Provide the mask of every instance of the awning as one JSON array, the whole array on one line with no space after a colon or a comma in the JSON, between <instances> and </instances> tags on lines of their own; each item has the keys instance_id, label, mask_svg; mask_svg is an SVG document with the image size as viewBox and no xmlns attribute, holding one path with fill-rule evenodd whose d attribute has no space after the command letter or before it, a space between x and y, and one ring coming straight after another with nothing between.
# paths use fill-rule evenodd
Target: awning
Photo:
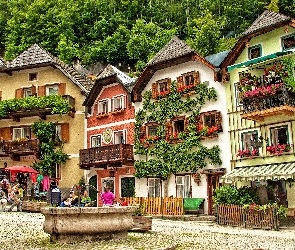
<instances>
[{"instance_id":1,"label":"awning","mask_svg":"<svg viewBox=\"0 0 295 250\"><path fill-rule=\"evenodd\" d=\"M278 52L274 53L264 56L256 58L240 63L229 66L228 67L228 71L230 71L236 68L246 67L262 62L272 59L289 54L293 53L293 50L287 50L289 51Z\"/></svg>"},{"instance_id":2,"label":"awning","mask_svg":"<svg viewBox=\"0 0 295 250\"><path fill-rule=\"evenodd\" d=\"M271 180L276 180L285 179L285 180L290 178L294 179L295 177L295 162L291 162L289 163L273 164L265 165L253 166L237 168L234 169L229 173L221 177L220 180L221 182L242 181L248 181Z\"/></svg>"}]
</instances>

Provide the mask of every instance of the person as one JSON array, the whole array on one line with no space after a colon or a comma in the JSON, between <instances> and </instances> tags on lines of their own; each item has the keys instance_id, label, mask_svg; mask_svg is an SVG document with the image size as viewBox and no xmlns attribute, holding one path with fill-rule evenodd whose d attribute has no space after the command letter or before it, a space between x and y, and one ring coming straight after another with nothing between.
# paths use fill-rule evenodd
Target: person
<instances>
[{"instance_id":1,"label":"person","mask_svg":"<svg viewBox=\"0 0 295 250\"><path fill-rule=\"evenodd\" d=\"M8 197L7 202L11 204L12 204L8 210L8 212L11 212L14 207L17 206L17 211L20 211L21 213L22 209L21 205L21 200L19 199L17 195L18 185L17 185L13 187L8 189Z\"/></svg>"},{"instance_id":2,"label":"person","mask_svg":"<svg viewBox=\"0 0 295 250\"><path fill-rule=\"evenodd\" d=\"M88 194L87 190L86 189L83 193L83 196L81 198L81 205L85 205L83 206L88 207L91 205L91 199Z\"/></svg>"},{"instance_id":3,"label":"person","mask_svg":"<svg viewBox=\"0 0 295 250\"><path fill-rule=\"evenodd\" d=\"M106 191L102 193L100 198L103 202L104 207L105 206L108 206L113 205L113 202L115 198L114 194L110 191L111 189L110 187L106 187L105 190Z\"/></svg>"},{"instance_id":4,"label":"person","mask_svg":"<svg viewBox=\"0 0 295 250\"><path fill-rule=\"evenodd\" d=\"M2 211L6 211L7 209L7 199L6 194L1 188L0 191L0 201L2 209Z\"/></svg>"},{"instance_id":5,"label":"person","mask_svg":"<svg viewBox=\"0 0 295 250\"><path fill-rule=\"evenodd\" d=\"M4 191L7 197L8 194L8 187L10 184L6 176L5 175L1 182L1 186L3 191Z\"/></svg>"},{"instance_id":6,"label":"person","mask_svg":"<svg viewBox=\"0 0 295 250\"><path fill-rule=\"evenodd\" d=\"M122 198L120 199L121 203L120 201L120 206L128 206L128 204L126 200L124 199L126 198Z\"/></svg>"},{"instance_id":7,"label":"person","mask_svg":"<svg viewBox=\"0 0 295 250\"><path fill-rule=\"evenodd\" d=\"M73 191L72 192L71 190L70 195L68 198L66 198L61 202L60 207L68 207L75 206L77 204L78 200L78 195L77 197Z\"/></svg>"}]
</instances>

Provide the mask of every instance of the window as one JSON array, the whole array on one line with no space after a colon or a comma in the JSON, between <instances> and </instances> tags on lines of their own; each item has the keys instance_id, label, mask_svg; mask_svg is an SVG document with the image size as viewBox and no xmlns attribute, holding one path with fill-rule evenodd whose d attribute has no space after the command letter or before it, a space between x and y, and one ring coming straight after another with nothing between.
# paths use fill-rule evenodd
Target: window
<instances>
[{"instance_id":1,"label":"window","mask_svg":"<svg viewBox=\"0 0 295 250\"><path fill-rule=\"evenodd\" d=\"M216 126L216 118L215 113L207 113L209 114L204 114L204 126L210 127L215 126Z\"/></svg>"},{"instance_id":2,"label":"window","mask_svg":"<svg viewBox=\"0 0 295 250\"><path fill-rule=\"evenodd\" d=\"M184 120L177 120L173 122L173 133L178 132L183 132L184 130Z\"/></svg>"},{"instance_id":3,"label":"window","mask_svg":"<svg viewBox=\"0 0 295 250\"><path fill-rule=\"evenodd\" d=\"M111 192L115 193L114 192L114 181L113 177L108 178L108 177L106 178L102 178L102 188L101 192L104 192L106 189L106 187L109 187Z\"/></svg>"},{"instance_id":4,"label":"window","mask_svg":"<svg viewBox=\"0 0 295 250\"><path fill-rule=\"evenodd\" d=\"M122 177L121 180L121 197L133 197L135 194L135 177Z\"/></svg>"},{"instance_id":5,"label":"window","mask_svg":"<svg viewBox=\"0 0 295 250\"><path fill-rule=\"evenodd\" d=\"M30 127L23 127L21 128L13 128L13 137L12 139L14 140L22 138L25 138L30 139L31 137L31 131Z\"/></svg>"},{"instance_id":6,"label":"window","mask_svg":"<svg viewBox=\"0 0 295 250\"><path fill-rule=\"evenodd\" d=\"M239 90L238 83L239 85L238 81L237 83L234 83L235 93L236 103L236 107L242 106L242 97L241 99L242 94Z\"/></svg>"},{"instance_id":7,"label":"window","mask_svg":"<svg viewBox=\"0 0 295 250\"><path fill-rule=\"evenodd\" d=\"M271 128L270 130L271 140L271 145L285 144L289 144L288 135L288 126L282 126L280 127Z\"/></svg>"},{"instance_id":8,"label":"window","mask_svg":"<svg viewBox=\"0 0 295 250\"><path fill-rule=\"evenodd\" d=\"M176 176L176 197L189 198L190 196L190 176L186 175L184 176Z\"/></svg>"},{"instance_id":9,"label":"window","mask_svg":"<svg viewBox=\"0 0 295 250\"><path fill-rule=\"evenodd\" d=\"M157 126L155 125L151 125L153 126L148 126L148 136L151 137L152 136L156 136L157 134Z\"/></svg>"},{"instance_id":10,"label":"window","mask_svg":"<svg viewBox=\"0 0 295 250\"><path fill-rule=\"evenodd\" d=\"M295 47L295 32L294 34L290 34L292 35L285 36L281 38L282 48L284 50L290 49Z\"/></svg>"},{"instance_id":11,"label":"window","mask_svg":"<svg viewBox=\"0 0 295 250\"><path fill-rule=\"evenodd\" d=\"M61 179L61 165L60 164L56 164L56 167L54 168L52 173L51 176L53 178Z\"/></svg>"},{"instance_id":12,"label":"window","mask_svg":"<svg viewBox=\"0 0 295 250\"><path fill-rule=\"evenodd\" d=\"M24 88L23 90L23 94L24 96L23 95L24 99L26 97L32 96L32 88Z\"/></svg>"},{"instance_id":13,"label":"window","mask_svg":"<svg viewBox=\"0 0 295 250\"><path fill-rule=\"evenodd\" d=\"M152 98L156 99L157 98L162 97L169 93L170 93L171 78L166 78L164 79L158 80L158 81L152 84Z\"/></svg>"},{"instance_id":14,"label":"window","mask_svg":"<svg viewBox=\"0 0 295 250\"><path fill-rule=\"evenodd\" d=\"M98 113L100 114L104 114L108 113L108 100L101 100L103 101L99 101L98 106Z\"/></svg>"},{"instance_id":15,"label":"window","mask_svg":"<svg viewBox=\"0 0 295 250\"><path fill-rule=\"evenodd\" d=\"M252 145L251 141L257 141L258 137L258 132L256 131L248 131L246 132L241 134L242 144L242 146L243 150L247 150L245 149L251 150L253 148Z\"/></svg>"},{"instance_id":16,"label":"window","mask_svg":"<svg viewBox=\"0 0 295 250\"><path fill-rule=\"evenodd\" d=\"M113 100L113 111L124 109L124 100L125 102L124 96L120 96L118 97L114 97Z\"/></svg>"},{"instance_id":17,"label":"window","mask_svg":"<svg viewBox=\"0 0 295 250\"><path fill-rule=\"evenodd\" d=\"M58 85L50 85L46 86L46 94L47 96L52 95L57 95L58 93Z\"/></svg>"},{"instance_id":18,"label":"window","mask_svg":"<svg viewBox=\"0 0 295 250\"><path fill-rule=\"evenodd\" d=\"M160 179L158 178L148 178L148 197L160 197Z\"/></svg>"},{"instance_id":19,"label":"window","mask_svg":"<svg viewBox=\"0 0 295 250\"><path fill-rule=\"evenodd\" d=\"M168 79L162 79L164 80L157 81L158 88L158 92L163 92L161 93L166 92L169 90L168 82Z\"/></svg>"},{"instance_id":20,"label":"window","mask_svg":"<svg viewBox=\"0 0 295 250\"><path fill-rule=\"evenodd\" d=\"M29 81L37 81L37 78L38 74L36 73L29 73Z\"/></svg>"},{"instance_id":21,"label":"window","mask_svg":"<svg viewBox=\"0 0 295 250\"><path fill-rule=\"evenodd\" d=\"M100 147L101 145L101 135L94 135L96 136L91 136L91 147Z\"/></svg>"},{"instance_id":22,"label":"window","mask_svg":"<svg viewBox=\"0 0 295 250\"><path fill-rule=\"evenodd\" d=\"M262 56L262 48L260 44L258 45L256 45L248 48L248 58L251 59L257 58Z\"/></svg>"},{"instance_id":23,"label":"window","mask_svg":"<svg viewBox=\"0 0 295 250\"><path fill-rule=\"evenodd\" d=\"M188 73L183 76L184 86L188 86L196 84L195 83L194 74L192 73Z\"/></svg>"},{"instance_id":24,"label":"window","mask_svg":"<svg viewBox=\"0 0 295 250\"><path fill-rule=\"evenodd\" d=\"M114 133L114 144L125 144L125 135L124 131L118 131Z\"/></svg>"}]
</instances>

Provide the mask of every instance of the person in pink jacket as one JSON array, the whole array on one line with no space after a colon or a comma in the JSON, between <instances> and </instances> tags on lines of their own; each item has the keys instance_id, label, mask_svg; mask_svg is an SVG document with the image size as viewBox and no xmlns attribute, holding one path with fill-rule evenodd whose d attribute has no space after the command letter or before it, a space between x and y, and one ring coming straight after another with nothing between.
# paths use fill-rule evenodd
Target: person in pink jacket
<instances>
[{"instance_id":1,"label":"person in pink jacket","mask_svg":"<svg viewBox=\"0 0 295 250\"><path fill-rule=\"evenodd\" d=\"M113 205L113 202L115 198L114 194L110 191L111 189L110 187L106 187L105 190L106 191L102 193L100 198L103 202L103 205L108 206Z\"/></svg>"}]
</instances>

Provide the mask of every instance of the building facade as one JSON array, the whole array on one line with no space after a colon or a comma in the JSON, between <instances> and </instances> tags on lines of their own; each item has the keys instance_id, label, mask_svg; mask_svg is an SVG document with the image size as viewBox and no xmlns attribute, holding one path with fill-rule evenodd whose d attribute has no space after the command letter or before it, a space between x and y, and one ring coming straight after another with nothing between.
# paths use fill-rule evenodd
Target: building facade
<instances>
[{"instance_id":1,"label":"building facade","mask_svg":"<svg viewBox=\"0 0 295 250\"><path fill-rule=\"evenodd\" d=\"M295 109L294 102L294 74L295 24L294 19L281 14L269 11L265 11L243 34L234 47L222 63L224 80L226 87L231 159L231 173L224 176L223 181L233 183L239 187L244 186L250 186L257 189L261 203L276 202L289 207L295 207L294 190L293 182L295 173L294 150L294 113Z\"/></svg>"}]
</instances>

